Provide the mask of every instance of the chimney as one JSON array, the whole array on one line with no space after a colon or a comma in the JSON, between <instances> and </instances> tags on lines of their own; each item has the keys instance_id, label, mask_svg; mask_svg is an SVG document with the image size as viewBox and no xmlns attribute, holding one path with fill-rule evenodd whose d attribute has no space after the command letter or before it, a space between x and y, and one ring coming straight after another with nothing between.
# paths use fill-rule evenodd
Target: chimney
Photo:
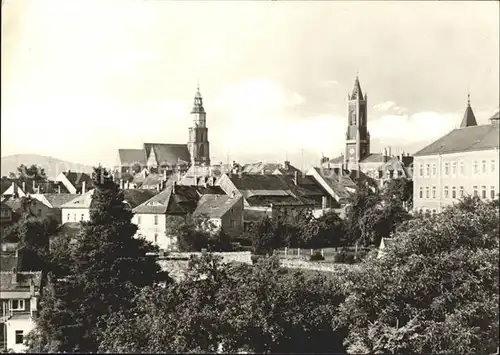
<instances>
[{"instance_id":1,"label":"chimney","mask_svg":"<svg viewBox=\"0 0 500 355\"><path fill-rule=\"evenodd\" d=\"M14 196L15 197L16 197L15 195L17 194L17 186L15 182L13 181L11 184L12 189L12 193Z\"/></svg>"},{"instance_id":2,"label":"chimney","mask_svg":"<svg viewBox=\"0 0 500 355\"><path fill-rule=\"evenodd\" d=\"M62 193L61 192L61 186L62 185L58 184L58 194Z\"/></svg>"},{"instance_id":3,"label":"chimney","mask_svg":"<svg viewBox=\"0 0 500 355\"><path fill-rule=\"evenodd\" d=\"M295 171L294 174L294 184L297 185L298 185L298 175L299 175L298 171Z\"/></svg>"},{"instance_id":4,"label":"chimney","mask_svg":"<svg viewBox=\"0 0 500 355\"><path fill-rule=\"evenodd\" d=\"M12 282L13 284L17 284L17 270L14 266L12 269Z\"/></svg>"},{"instance_id":5,"label":"chimney","mask_svg":"<svg viewBox=\"0 0 500 355\"><path fill-rule=\"evenodd\" d=\"M31 279L30 282L30 294L32 297L35 296L35 285L33 279Z\"/></svg>"},{"instance_id":6,"label":"chimney","mask_svg":"<svg viewBox=\"0 0 500 355\"><path fill-rule=\"evenodd\" d=\"M165 167L165 170L163 172L163 178L165 182L167 179L167 171Z\"/></svg>"},{"instance_id":7,"label":"chimney","mask_svg":"<svg viewBox=\"0 0 500 355\"><path fill-rule=\"evenodd\" d=\"M290 161L285 161L284 164L283 168L285 169L283 170L288 170L290 167Z\"/></svg>"},{"instance_id":8,"label":"chimney","mask_svg":"<svg viewBox=\"0 0 500 355\"><path fill-rule=\"evenodd\" d=\"M177 182L175 181L173 181L172 188L172 194L175 194L176 193L175 189L176 189Z\"/></svg>"},{"instance_id":9,"label":"chimney","mask_svg":"<svg viewBox=\"0 0 500 355\"><path fill-rule=\"evenodd\" d=\"M86 183L84 180L82 183L82 195L85 194L86 190Z\"/></svg>"},{"instance_id":10,"label":"chimney","mask_svg":"<svg viewBox=\"0 0 500 355\"><path fill-rule=\"evenodd\" d=\"M24 180L22 183L22 189L25 194L26 192L26 184Z\"/></svg>"},{"instance_id":11,"label":"chimney","mask_svg":"<svg viewBox=\"0 0 500 355\"><path fill-rule=\"evenodd\" d=\"M323 211L326 210L327 206L327 198L326 196L322 196L322 209Z\"/></svg>"}]
</instances>

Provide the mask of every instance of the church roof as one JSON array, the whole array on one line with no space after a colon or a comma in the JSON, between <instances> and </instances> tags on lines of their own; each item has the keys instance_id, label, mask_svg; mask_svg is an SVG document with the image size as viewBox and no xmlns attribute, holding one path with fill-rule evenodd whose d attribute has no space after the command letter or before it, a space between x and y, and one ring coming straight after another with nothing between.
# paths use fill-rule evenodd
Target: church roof
<instances>
[{"instance_id":1,"label":"church roof","mask_svg":"<svg viewBox=\"0 0 500 355\"><path fill-rule=\"evenodd\" d=\"M447 154L459 152L488 150L498 148L500 145L500 139L499 135L500 131L500 126L492 124L488 124L486 125L482 125L466 127L453 130L447 134L416 153L414 156L421 156L441 154Z\"/></svg>"},{"instance_id":2,"label":"church roof","mask_svg":"<svg viewBox=\"0 0 500 355\"><path fill-rule=\"evenodd\" d=\"M470 105L470 100L469 100L460 126L461 128L473 126L477 126L477 122L474 114L472 109Z\"/></svg>"},{"instance_id":3,"label":"church roof","mask_svg":"<svg viewBox=\"0 0 500 355\"><path fill-rule=\"evenodd\" d=\"M146 157L144 149L118 149L119 158L121 167L122 166L131 166L135 164L139 164L143 167L146 163Z\"/></svg>"},{"instance_id":4,"label":"church roof","mask_svg":"<svg viewBox=\"0 0 500 355\"><path fill-rule=\"evenodd\" d=\"M145 148L148 158L150 155L152 150L154 151L156 158L157 162L161 165L175 165L182 161L186 163L190 163L190 154L188 149L187 144L174 144L152 143L144 143Z\"/></svg>"},{"instance_id":5,"label":"church roof","mask_svg":"<svg viewBox=\"0 0 500 355\"><path fill-rule=\"evenodd\" d=\"M350 98L351 100L360 99L358 100L363 100L363 96L359 81L358 76L356 76L356 77L353 90Z\"/></svg>"}]
</instances>

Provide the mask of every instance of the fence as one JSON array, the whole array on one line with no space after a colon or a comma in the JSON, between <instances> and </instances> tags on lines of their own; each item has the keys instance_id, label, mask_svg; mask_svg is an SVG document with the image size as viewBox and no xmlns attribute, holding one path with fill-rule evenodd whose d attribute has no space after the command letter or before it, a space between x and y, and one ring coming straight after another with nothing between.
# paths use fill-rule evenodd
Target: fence
<instances>
[{"instance_id":1,"label":"fence","mask_svg":"<svg viewBox=\"0 0 500 355\"><path fill-rule=\"evenodd\" d=\"M345 264L329 263L325 263L309 262L301 260L293 260L282 259L279 264L283 267L317 271L330 272L336 272L355 271L359 269L359 265L353 264Z\"/></svg>"},{"instance_id":2,"label":"fence","mask_svg":"<svg viewBox=\"0 0 500 355\"><path fill-rule=\"evenodd\" d=\"M273 254L281 258L291 259L308 260L310 256L316 253L320 253L326 260L334 259L336 255L345 254L352 254L355 256L364 256L374 248L364 247L343 247L341 248L330 248L314 249L292 248L287 248L276 250L274 250Z\"/></svg>"}]
</instances>

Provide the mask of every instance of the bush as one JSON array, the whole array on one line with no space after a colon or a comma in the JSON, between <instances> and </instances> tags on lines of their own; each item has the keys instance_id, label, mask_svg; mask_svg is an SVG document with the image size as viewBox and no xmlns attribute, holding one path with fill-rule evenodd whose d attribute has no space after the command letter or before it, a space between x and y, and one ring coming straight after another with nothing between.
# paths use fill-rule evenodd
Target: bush
<instances>
[{"instance_id":1,"label":"bush","mask_svg":"<svg viewBox=\"0 0 500 355\"><path fill-rule=\"evenodd\" d=\"M309 261L321 261L325 260L324 256L319 252L316 252L310 256Z\"/></svg>"}]
</instances>

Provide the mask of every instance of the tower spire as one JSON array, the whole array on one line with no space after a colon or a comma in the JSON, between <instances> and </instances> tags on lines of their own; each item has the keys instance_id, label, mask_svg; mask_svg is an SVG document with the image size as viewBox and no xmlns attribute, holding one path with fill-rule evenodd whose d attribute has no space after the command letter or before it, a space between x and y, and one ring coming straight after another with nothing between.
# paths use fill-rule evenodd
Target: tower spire
<instances>
[{"instance_id":1,"label":"tower spire","mask_svg":"<svg viewBox=\"0 0 500 355\"><path fill-rule=\"evenodd\" d=\"M357 74L354 85L354 86L351 97L349 98L352 100L363 100L363 96L359 81L359 78Z\"/></svg>"},{"instance_id":2,"label":"tower spire","mask_svg":"<svg viewBox=\"0 0 500 355\"><path fill-rule=\"evenodd\" d=\"M459 128L463 128L473 126L477 126L477 122L474 114L470 104L470 94L468 91L467 98L467 106L462 120Z\"/></svg>"}]
</instances>

